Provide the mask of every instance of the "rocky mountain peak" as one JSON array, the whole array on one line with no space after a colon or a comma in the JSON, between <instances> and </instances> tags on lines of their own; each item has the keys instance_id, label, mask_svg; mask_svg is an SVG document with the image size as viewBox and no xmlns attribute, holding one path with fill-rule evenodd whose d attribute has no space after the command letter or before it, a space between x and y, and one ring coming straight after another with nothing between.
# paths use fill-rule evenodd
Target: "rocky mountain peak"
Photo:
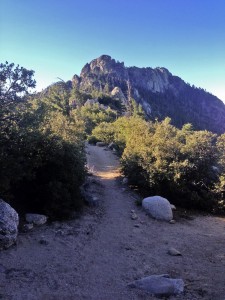
<instances>
[{"instance_id":1,"label":"rocky mountain peak","mask_svg":"<svg viewBox=\"0 0 225 300\"><path fill-rule=\"evenodd\" d=\"M202 89L193 87L186 83L180 78L171 74L165 67L158 67L154 69L150 67L141 68L137 67L125 67L124 62L119 62L107 55L102 55L84 66L81 72L80 77L75 75L72 80L74 86L83 92L90 93L93 91L101 92L113 97L120 98L121 103L129 103L129 97L132 97L137 103L141 105L145 112L147 117L154 120L155 118L162 119L169 116L174 124L180 127L186 123L192 123L196 129L205 129L220 133L225 132L225 106L222 101Z\"/></svg>"},{"instance_id":2,"label":"rocky mountain peak","mask_svg":"<svg viewBox=\"0 0 225 300\"><path fill-rule=\"evenodd\" d=\"M81 72L81 77L84 77L88 75L88 73L92 73L97 75L102 73L107 74L124 71L125 67L123 62L117 62L108 55L103 55L98 58L93 60L88 64L85 65Z\"/></svg>"}]
</instances>

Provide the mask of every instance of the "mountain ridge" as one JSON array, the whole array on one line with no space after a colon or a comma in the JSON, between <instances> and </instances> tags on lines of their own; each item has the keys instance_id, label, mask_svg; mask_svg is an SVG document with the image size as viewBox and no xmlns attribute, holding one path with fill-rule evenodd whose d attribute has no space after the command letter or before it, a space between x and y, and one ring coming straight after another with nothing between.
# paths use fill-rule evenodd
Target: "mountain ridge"
<instances>
[{"instance_id":1,"label":"mountain ridge","mask_svg":"<svg viewBox=\"0 0 225 300\"><path fill-rule=\"evenodd\" d=\"M141 105L148 119L162 119L168 116L176 126L180 127L186 123L192 123L195 129L204 129L219 133L225 132L225 105L220 99L201 88L197 88L187 83L182 79L174 75L167 69L163 67L152 68L150 67L139 68L134 66L130 67L126 67L123 62L119 62L107 55L102 55L84 66L81 71L80 76L74 75L72 79L72 86L82 92L89 93L96 91L105 93L111 96L115 87L119 92L115 95L128 106L130 98L134 99L137 103Z\"/></svg>"}]
</instances>

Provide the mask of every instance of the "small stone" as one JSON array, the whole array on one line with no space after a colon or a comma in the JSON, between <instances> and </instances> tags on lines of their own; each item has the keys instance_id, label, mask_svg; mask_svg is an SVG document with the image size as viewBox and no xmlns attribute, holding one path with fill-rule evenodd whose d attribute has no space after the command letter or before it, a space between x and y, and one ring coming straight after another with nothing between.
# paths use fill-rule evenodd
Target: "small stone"
<instances>
[{"instance_id":1,"label":"small stone","mask_svg":"<svg viewBox=\"0 0 225 300\"><path fill-rule=\"evenodd\" d=\"M133 220L137 220L138 218L137 214L136 213L132 213L131 216L132 221Z\"/></svg>"},{"instance_id":2,"label":"small stone","mask_svg":"<svg viewBox=\"0 0 225 300\"><path fill-rule=\"evenodd\" d=\"M168 250L168 252L167 253L172 256L182 256L182 254L176 249L172 247Z\"/></svg>"},{"instance_id":3,"label":"small stone","mask_svg":"<svg viewBox=\"0 0 225 300\"><path fill-rule=\"evenodd\" d=\"M168 222L171 224L175 224L177 222L173 219Z\"/></svg>"},{"instance_id":4,"label":"small stone","mask_svg":"<svg viewBox=\"0 0 225 300\"><path fill-rule=\"evenodd\" d=\"M128 184L128 178L126 177L124 177L122 181L123 186L124 185Z\"/></svg>"},{"instance_id":5,"label":"small stone","mask_svg":"<svg viewBox=\"0 0 225 300\"><path fill-rule=\"evenodd\" d=\"M30 213L25 215L26 222L31 223L33 223L35 225L42 225L46 223L47 221L47 216L39 214L32 214Z\"/></svg>"},{"instance_id":6,"label":"small stone","mask_svg":"<svg viewBox=\"0 0 225 300\"><path fill-rule=\"evenodd\" d=\"M24 232L28 232L32 230L34 226L33 227L33 223L26 223L28 224L24 224L22 230Z\"/></svg>"},{"instance_id":7,"label":"small stone","mask_svg":"<svg viewBox=\"0 0 225 300\"><path fill-rule=\"evenodd\" d=\"M55 234L58 235L64 235L64 231L61 229L57 229L56 231L55 229Z\"/></svg>"},{"instance_id":8,"label":"small stone","mask_svg":"<svg viewBox=\"0 0 225 300\"><path fill-rule=\"evenodd\" d=\"M106 145L106 143L104 142L98 142L97 141L96 146L101 147L105 147Z\"/></svg>"},{"instance_id":9,"label":"small stone","mask_svg":"<svg viewBox=\"0 0 225 300\"><path fill-rule=\"evenodd\" d=\"M135 213L135 209L134 211L132 208L131 213Z\"/></svg>"},{"instance_id":10,"label":"small stone","mask_svg":"<svg viewBox=\"0 0 225 300\"><path fill-rule=\"evenodd\" d=\"M46 239L42 238L39 240L40 245L41 244L44 245L48 245L49 243Z\"/></svg>"},{"instance_id":11,"label":"small stone","mask_svg":"<svg viewBox=\"0 0 225 300\"><path fill-rule=\"evenodd\" d=\"M135 224L134 227L139 228L141 226L139 224Z\"/></svg>"},{"instance_id":12,"label":"small stone","mask_svg":"<svg viewBox=\"0 0 225 300\"><path fill-rule=\"evenodd\" d=\"M176 210L176 206L172 204L169 205L171 205L171 209L174 210Z\"/></svg>"}]
</instances>

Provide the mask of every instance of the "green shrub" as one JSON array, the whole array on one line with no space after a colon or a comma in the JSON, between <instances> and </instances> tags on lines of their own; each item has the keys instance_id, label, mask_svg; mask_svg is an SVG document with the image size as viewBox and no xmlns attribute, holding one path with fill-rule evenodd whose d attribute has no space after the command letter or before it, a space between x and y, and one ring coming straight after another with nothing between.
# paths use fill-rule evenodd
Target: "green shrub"
<instances>
[{"instance_id":1,"label":"green shrub","mask_svg":"<svg viewBox=\"0 0 225 300\"><path fill-rule=\"evenodd\" d=\"M80 193L80 186L82 185L85 175L85 167L84 136L82 132L83 127L72 116L68 117L59 112L52 110L38 102L34 102L32 108L29 107L28 111L18 112L20 115L19 121L12 123L0 132L0 187L1 197L12 204L20 213L29 212L35 212L44 213L53 218L59 219L68 217L72 210L79 209L82 205L82 201Z\"/></svg>"},{"instance_id":2,"label":"green shrub","mask_svg":"<svg viewBox=\"0 0 225 300\"><path fill-rule=\"evenodd\" d=\"M91 134L92 130L97 126L103 122L111 122L115 120L117 115L117 112L109 108L106 109L102 107L97 103L95 104L87 104L75 110L75 114L77 119L84 122L85 126L85 130L87 134Z\"/></svg>"},{"instance_id":3,"label":"green shrub","mask_svg":"<svg viewBox=\"0 0 225 300\"><path fill-rule=\"evenodd\" d=\"M171 125L168 118L161 122L149 123L149 127L145 129L144 121L138 121L136 126L132 126L134 119L128 117L126 121L130 125L123 122L122 128L125 128L120 135L116 135L124 145L121 161L122 171L129 179L129 181L144 189L148 188L150 195L158 194L169 199L179 206L204 210L209 211L214 211L220 206L221 200L216 190L222 190L223 182L221 173L224 169L224 153L225 145L223 136L218 139L218 143L216 144L217 136L211 132L203 131L193 131L190 125L185 125L182 129L178 129ZM215 166L219 166L220 172L214 170ZM140 134L135 131L138 126ZM133 130L128 129L133 127Z\"/></svg>"},{"instance_id":4,"label":"green shrub","mask_svg":"<svg viewBox=\"0 0 225 300\"><path fill-rule=\"evenodd\" d=\"M101 123L93 129L92 133L92 137L93 136L100 141L102 141L109 144L110 143L114 140L114 131L113 124L111 123L103 122Z\"/></svg>"},{"instance_id":5,"label":"green shrub","mask_svg":"<svg viewBox=\"0 0 225 300\"><path fill-rule=\"evenodd\" d=\"M72 210L79 209L82 205L82 201L79 188L83 182L85 174L85 157L81 147L65 141L60 137L35 132L24 134L12 142L17 144L17 148L12 146L10 151L5 154L6 162L1 161L1 165L6 172L1 173L0 183L7 182L7 185L1 191L3 197L10 200L11 204L20 212L33 212L46 214L52 218L64 218L69 216Z\"/></svg>"}]
</instances>

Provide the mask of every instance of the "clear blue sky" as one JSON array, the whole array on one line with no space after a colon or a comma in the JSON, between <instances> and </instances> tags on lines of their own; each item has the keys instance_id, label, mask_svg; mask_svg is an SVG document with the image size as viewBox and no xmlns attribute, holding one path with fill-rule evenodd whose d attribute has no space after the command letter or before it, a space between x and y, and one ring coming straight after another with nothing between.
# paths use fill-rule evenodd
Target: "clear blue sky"
<instances>
[{"instance_id":1,"label":"clear blue sky","mask_svg":"<svg viewBox=\"0 0 225 300\"><path fill-rule=\"evenodd\" d=\"M75 74L79 74L84 64L103 54L107 54L120 61L124 61L126 66L153 67L161 66L168 68L173 73L191 84L204 88L225 101L225 0L89 0L0 0L0 54L1 62L10 61L35 71L35 78L37 82L37 91L56 81L58 77L68 81Z\"/></svg>"}]
</instances>

